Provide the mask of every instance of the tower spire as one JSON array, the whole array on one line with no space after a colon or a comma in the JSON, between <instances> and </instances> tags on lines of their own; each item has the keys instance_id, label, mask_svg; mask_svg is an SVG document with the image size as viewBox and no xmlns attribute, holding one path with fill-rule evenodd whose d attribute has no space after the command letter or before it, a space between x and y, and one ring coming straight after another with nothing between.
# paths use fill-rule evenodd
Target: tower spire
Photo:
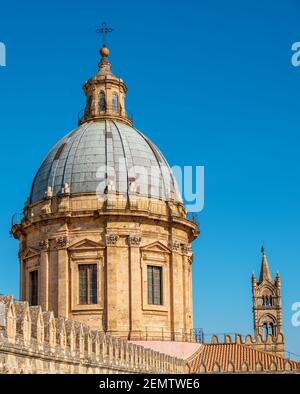
<instances>
[{"instance_id":1,"label":"tower spire","mask_svg":"<svg viewBox=\"0 0 300 394\"><path fill-rule=\"evenodd\" d=\"M282 329L282 316L281 293L281 286L279 273L273 282L271 275L264 245L261 249L262 255L262 260L259 281L257 282L254 274L252 277L253 312L254 332L256 338L259 334L263 344L263 350L276 353L280 355L284 355L284 341ZM272 340L270 342L270 335Z\"/></svg>"},{"instance_id":2,"label":"tower spire","mask_svg":"<svg viewBox=\"0 0 300 394\"><path fill-rule=\"evenodd\" d=\"M271 273L270 272L269 266L266 255L266 251L264 246L263 244L261 249L262 257L262 261L259 280L260 283L264 281L265 280L272 281Z\"/></svg>"}]
</instances>

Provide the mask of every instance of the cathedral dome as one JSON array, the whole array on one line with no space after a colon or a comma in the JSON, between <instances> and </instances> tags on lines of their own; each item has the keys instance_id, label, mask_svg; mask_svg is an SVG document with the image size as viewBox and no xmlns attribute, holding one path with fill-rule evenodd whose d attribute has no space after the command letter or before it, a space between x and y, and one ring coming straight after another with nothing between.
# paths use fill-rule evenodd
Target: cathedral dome
<instances>
[{"instance_id":1,"label":"cathedral dome","mask_svg":"<svg viewBox=\"0 0 300 394\"><path fill-rule=\"evenodd\" d=\"M52 148L41 165L34 179L31 190L30 203L35 203L47 197L57 196L62 194L95 193L101 197L110 192L120 195L131 193L150 198L157 198L166 201L170 200L181 201L180 195L176 186L176 182L169 166L158 148L146 137L140 132L131 126L119 120L112 120L96 119L83 123L76 129L67 135Z\"/></svg>"},{"instance_id":2,"label":"cathedral dome","mask_svg":"<svg viewBox=\"0 0 300 394\"><path fill-rule=\"evenodd\" d=\"M40 304L43 311L53 310L55 317L61 316L109 334L133 340L144 330L154 337L161 332L168 333L166 339L175 338L175 333L184 331L190 334L193 326L192 309L192 254L191 243L198 235L197 225L188 218L170 167L160 151L145 135L135 128L126 111L125 102L127 87L124 81L112 73L109 59L109 50L103 46L98 72L84 83L83 88L86 98L86 103L79 119L78 127L63 137L50 151L41 164L33 181L30 195L24 206L22 220L13 223L11 232L19 241L21 300L29 301L30 305ZM108 28L103 26L100 30L105 32Z\"/></svg>"},{"instance_id":3,"label":"cathedral dome","mask_svg":"<svg viewBox=\"0 0 300 394\"><path fill-rule=\"evenodd\" d=\"M83 88L86 98L86 106L79 120L79 127L67 135L53 147L41 165L34 179L31 190L29 203L33 204L52 197L63 195L96 194L99 199L104 199L108 195L127 199L135 196L166 201L182 202L172 171L158 148L145 136L135 128L125 109L125 98L127 91L127 87L124 81L112 73L110 63L108 59L109 49L104 45L99 53L102 57L96 74L84 83Z\"/></svg>"}]
</instances>

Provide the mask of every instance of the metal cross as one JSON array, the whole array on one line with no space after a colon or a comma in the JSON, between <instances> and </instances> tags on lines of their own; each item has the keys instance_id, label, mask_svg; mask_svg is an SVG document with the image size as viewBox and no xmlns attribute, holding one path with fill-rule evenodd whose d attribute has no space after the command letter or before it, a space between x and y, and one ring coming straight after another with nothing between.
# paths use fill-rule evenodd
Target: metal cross
<instances>
[{"instance_id":1,"label":"metal cross","mask_svg":"<svg viewBox=\"0 0 300 394\"><path fill-rule=\"evenodd\" d=\"M106 37L107 33L109 33L113 31L113 29L107 26L108 25L104 22L103 22L101 27L96 30L96 33L101 34L102 34L103 47L106 46Z\"/></svg>"}]
</instances>

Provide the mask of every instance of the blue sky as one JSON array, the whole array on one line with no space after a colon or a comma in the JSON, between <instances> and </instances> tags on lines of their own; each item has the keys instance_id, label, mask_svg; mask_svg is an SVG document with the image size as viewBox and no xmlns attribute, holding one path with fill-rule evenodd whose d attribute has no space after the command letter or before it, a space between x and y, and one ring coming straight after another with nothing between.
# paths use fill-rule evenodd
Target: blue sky
<instances>
[{"instance_id":1,"label":"blue sky","mask_svg":"<svg viewBox=\"0 0 300 394\"><path fill-rule=\"evenodd\" d=\"M104 20L115 28L108 40L114 72L125 80L129 88L127 107L134 115L135 125L159 146L171 165L205 165L205 207L199 216L202 232L194 246L193 288L195 327L203 327L207 333L239 332L243 334L252 333L251 286L251 271L258 273L261 261L260 248L264 240L272 273L280 271L282 278L284 330L287 349L300 355L300 328L291 326L292 304L300 300L300 249L299 234L300 212L299 113L300 91L300 69L291 65L291 44L300 40L299 20L300 6L296 0L224 1L106 1L98 0L45 2L12 0L1 4L0 19L0 39L7 47L7 67L0 69L1 154L0 159L2 186L0 196L1 216L0 239L0 292L18 294L18 273L17 242L9 237L11 215L20 212L29 193L31 182L42 159L55 142L76 126L77 114L84 105L83 82L96 72L101 39L93 32Z\"/></svg>"}]
</instances>

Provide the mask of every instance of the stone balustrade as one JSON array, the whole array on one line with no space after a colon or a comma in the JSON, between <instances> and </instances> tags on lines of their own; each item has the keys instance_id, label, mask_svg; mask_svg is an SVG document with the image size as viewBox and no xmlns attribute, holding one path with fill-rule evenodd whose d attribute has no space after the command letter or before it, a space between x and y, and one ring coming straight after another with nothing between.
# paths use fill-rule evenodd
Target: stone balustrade
<instances>
[{"instance_id":1,"label":"stone balustrade","mask_svg":"<svg viewBox=\"0 0 300 394\"><path fill-rule=\"evenodd\" d=\"M0 373L188 373L188 367L185 361L141 346L130 343L124 339L107 335L101 331L92 330L87 326L75 321L68 320L61 317L55 318L52 311L43 312L40 306L29 306L28 302L15 302L12 296L0 296Z\"/></svg>"}]
</instances>

